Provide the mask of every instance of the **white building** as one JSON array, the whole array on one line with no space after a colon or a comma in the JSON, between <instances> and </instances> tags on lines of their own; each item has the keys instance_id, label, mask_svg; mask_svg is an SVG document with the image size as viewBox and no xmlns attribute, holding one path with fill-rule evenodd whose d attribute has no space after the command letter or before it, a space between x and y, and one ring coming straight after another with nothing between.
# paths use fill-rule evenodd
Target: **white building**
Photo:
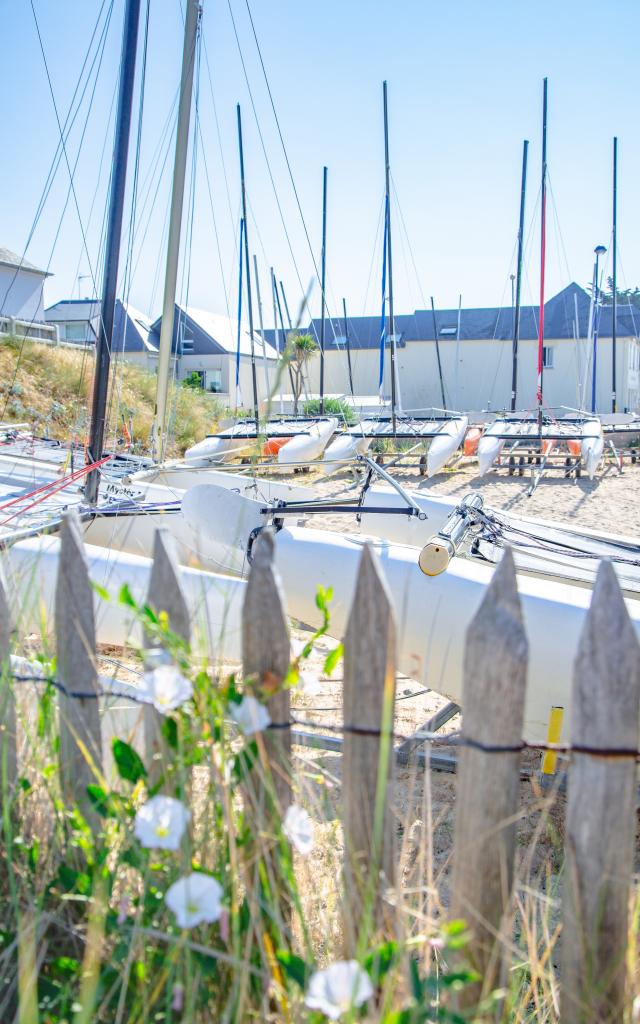
<instances>
[{"instance_id":1,"label":"white building","mask_svg":"<svg viewBox=\"0 0 640 1024\"><path fill-rule=\"evenodd\" d=\"M0 246L0 336L28 337L56 342L57 336L55 329L44 325L44 284L50 272L40 269L6 248Z\"/></svg>"},{"instance_id":2,"label":"white building","mask_svg":"<svg viewBox=\"0 0 640 1024\"><path fill-rule=\"evenodd\" d=\"M510 408L512 367L513 309L507 308L462 309L458 325L458 309L436 310L422 310L395 317L397 378L401 407L407 411L443 407L436 347L437 337L447 408L464 411L501 410ZM590 296L574 283L546 302L543 385L545 406L590 409L593 368L593 346L589 338ZM350 393L346 337L348 333L354 395L377 394L379 381L381 317L348 318L333 318L325 324L325 393ZM619 410L640 410L640 310L619 303L617 311L617 404ZM521 311L518 369L517 408L522 411L536 407L538 330L538 308L526 305ZM611 411L612 383L612 307L604 305L599 312L596 370L596 407L599 412ZM319 391L320 360L318 355L310 361L307 386L310 393ZM387 338L384 356L384 396L390 397L390 352ZM320 338L320 320L314 320L304 331ZM266 339L275 342L274 331L265 331Z\"/></svg>"}]
</instances>

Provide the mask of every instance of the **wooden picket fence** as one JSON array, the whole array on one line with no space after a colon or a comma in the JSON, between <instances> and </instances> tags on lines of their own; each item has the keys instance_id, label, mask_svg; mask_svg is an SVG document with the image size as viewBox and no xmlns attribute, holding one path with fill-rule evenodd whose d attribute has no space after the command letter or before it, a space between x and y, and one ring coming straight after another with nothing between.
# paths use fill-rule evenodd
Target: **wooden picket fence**
<instances>
[{"instance_id":1,"label":"wooden picket fence","mask_svg":"<svg viewBox=\"0 0 640 1024\"><path fill-rule=\"evenodd\" d=\"M640 649L612 567L601 564L574 668L567 802L560 967L561 1019L565 1024L622 1021L629 1004L627 954L635 836L638 732L640 721ZM466 920L473 935L465 952L483 980L463 990L461 1006L471 1006L502 982L512 952L513 898L522 734L527 680L528 646L511 555L507 551L466 634L463 691L464 724L459 750L452 881L452 916ZM342 809L347 907L344 916L345 950L353 954L358 941L353 927L366 906L383 929L395 929L383 891L397 885L396 831L393 815L395 665L396 629L391 598L375 555L365 546L344 642L343 781ZM63 793L82 808L90 824L99 825L87 798L87 786L93 779L87 752L98 765L103 762L100 701L77 695L98 692L93 594L78 523L71 513L63 522L55 610L58 680L71 696L59 694L60 774ZM274 726L263 738L279 805L284 810L291 801L290 691L273 685L283 680L290 664L290 643L284 599L274 562L274 537L265 530L256 542L245 598L242 630L244 679L269 680L268 709ZM166 612L173 632L188 640L190 632L189 612L168 537L157 531L148 602L155 610ZM19 778L13 687L4 685L0 695L0 763L9 786ZM10 601L0 584L0 660L7 669L11 642ZM149 705L145 709L146 765L162 756L157 714Z\"/></svg>"}]
</instances>

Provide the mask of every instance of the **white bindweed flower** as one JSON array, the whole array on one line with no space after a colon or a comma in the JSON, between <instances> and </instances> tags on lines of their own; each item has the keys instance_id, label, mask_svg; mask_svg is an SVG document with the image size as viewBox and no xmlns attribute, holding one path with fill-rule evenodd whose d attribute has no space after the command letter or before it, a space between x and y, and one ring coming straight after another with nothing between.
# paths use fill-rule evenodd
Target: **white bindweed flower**
<instances>
[{"instance_id":1,"label":"white bindweed flower","mask_svg":"<svg viewBox=\"0 0 640 1024\"><path fill-rule=\"evenodd\" d=\"M218 920L222 912L221 898L223 891L219 883L212 877L202 873L195 872L185 877L181 878L171 885L165 895L165 903L174 914L178 924L182 928L191 928L203 922L212 923Z\"/></svg>"},{"instance_id":2,"label":"white bindweed flower","mask_svg":"<svg viewBox=\"0 0 640 1024\"><path fill-rule=\"evenodd\" d=\"M314 846L313 829L313 821L306 810L294 804L288 808L283 821L283 831L291 843L299 853L305 855L311 852Z\"/></svg>"},{"instance_id":3,"label":"white bindweed flower","mask_svg":"<svg viewBox=\"0 0 640 1024\"><path fill-rule=\"evenodd\" d=\"M336 962L327 968L316 972L312 975L305 998L305 1004L308 1008L318 1010L332 1020L338 1020L344 1013L365 1003L373 994L373 986L368 975L355 960Z\"/></svg>"},{"instance_id":4,"label":"white bindweed flower","mask_svg":"<svg viewBox=\"0 0 640 1024\"><path fill-rule=\"evenodd\" d=\"M167 796L157 795L146 802L136 813L134 833L142 846L149 848L157 848L169 850L177 850L191 816L190 812L181 801Z\"/></svg>"},{"instance_id":5,"label":"white bindweed flower","mask_svg":"<svg viewBox=\"0 0 640 1024\"><path fill-rule=\"evenodd\" d=\"M144 685L146 692L157 711L164 714L177 708L192 697L193 693L192 683L179 670L176 665L162 664L144 673Z\"/></svg>"},{"instance_id":6,"label":"white bindweed flower","mask_svg":"<svg viewBox=\"0 0 640 1024\"><path fill-rule=\"evenodd\" d=\"M239 704L231 704L229 711L231 717L246 736L266 729L272 721L265 706L255 698L249 695L244 697Z\"/></svg>"},{"instance_id":7,"label":"white bindweed flower","mask_svg":"<svg viewBox=\"0 0 640 1024\"><path fill-rule=\"evenodd\" d=\"M297 691L307 697L312 697L322 695L325 690L317 677L308 672L299 671L299 679L297 687Z\"/></svg>"}]
</instances>

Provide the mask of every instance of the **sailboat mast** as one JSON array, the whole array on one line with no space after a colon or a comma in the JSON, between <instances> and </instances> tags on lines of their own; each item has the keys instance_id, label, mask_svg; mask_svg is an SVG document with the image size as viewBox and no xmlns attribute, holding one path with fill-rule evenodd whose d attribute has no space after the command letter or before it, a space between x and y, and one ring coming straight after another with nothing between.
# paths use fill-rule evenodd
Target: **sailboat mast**
<instances>
[{"instance_id":1,"label":"sailboat mast","mask_svg":"<svg viewBox=\"0 0 640 1024\"><path fill-rule=\"evenodd\" d=\"M430 298L433 322L435 344L437 360L439 379L441 394L442 406L443 410L446 410L446 402L444 386L443 373L442 368L437 325L434 301L432 295Z\"/></svg>"},{"instance_id":2,"label":"sailboat mast","mask_svg":"<svg viewBox=\"0 0 640 1024\"><path fill-rule=\"evenodd\" d=\"M103 284L100 312L99 331L97 340L88 454L90 462L97 462L102 455L105 425L111 353L126 180L140 8L140 0L127 0L123 31L122 58L120 72L112 174ZM99 482L99 471L95 468L87 476L84 494L87 503L95 504L98 498Z\"/></svg>"},{"instance_id":3,"label":"sailboat mast","mask_svg":"<svg viewBox=\"0 0 640 1024\"><path fill-rule=\"evenodd\" d=\"M538 349L537 400L538 408L538 425L541 431L542 423L543 377L544 316L545 282L546 250L546 197L547 175L547 108L548 84L546 76L543 81L543 117L542 140L541 212L541 241L540 258L541 262L540 277L540 305L539 316Z\"/></svg>"},{"instance_id":4,"label":"sailboat mast","mask_svg":"<svg viewBox=\"0 0 640 1024\"><path fill-rule=\"evenodd\" d=\"M265 396L268 401L270 398L270 389L268 365L266 351L266 346L264 330L263 311L260 288L257 259L255 252L253 256L254 272L254 276L256 287L256 294L258 309L260 330L262 346L262 358L265 383Z\"/></svg>"},{"instance_id":5,"label":"sailboat mast","mask_svg":"<svg viewBox=\"0 0 640 1024\"><path fill-rule=\"evenodd\" d=\"M167 402L174 324L176 291L189 133L197 38L201 9L200 0L186 0L185 25L172 188L163 302L158 362L158 371L154 428L155 432L155 447L160 459L164 458L166 443Z\"/></svg>"},{"instance_id":6,"label":"sailboat mast","mask_svg":"<svg viewBox=\"0 0 640 1024\"><path fill-rule=\"evenodd\" d=\"M252 380L254 404L254 414L257 431L259 427L259 410L255 354L253 316L251 283L247 216L242 128L240 104L237 104L237 117L239 152L241 187L242 213L244 221L244 237L246 284L247 301L249 325L251 357Z\"/></svg>"},{"instance_id":7,"label":"sailboat mast","mask_svg":"<svg viewBox=\"0 0 640 1024\"><path fill-rule=\"evenodd\" d=\"M519 218L515 305L513 328L512 365L511 412L515 412L517 404L517 372L520 325L521 297L524 238L524 226L528 153L529 140L524 140L522 162L520 207Z\"/></svg>"},{"instance_id":8,"label":"sailboat mast","mask_svg":"<svg viewBox=\"0 0 640 1024\"><path fill-rule=\"evenodd\" d=\"M324 382L325 360L325 322L326 300L326 232L327 210L327 179L328 169L324 165L323 173L322 231L321 268L321 322L320 345L320 364L319 411L320 415L324 415Z\"/></svg>"},{"instance_id":9,"label":"sailboat mast","mask_svg":"<svg viewBox=\"0 0 640 1024\"><path fill-rule=\"evenodd\" d=\"M348 330L348 322L346 304L346 300L343 296L342 304L343 304L344 327L345 345L346 349L349 383L350 391L353 398L354 393L351 356L349 335Z\"/></svg>"},{"instance_id":10,"label":"sailboat mast","mask_svg":"<svg viewBox=\"0 0 640 1024\"><path fill-rule=\"evenodd\" d=\"M384 136L385 160L385 200L387 259L389 287L389 315L390 337L391 386L392 428L394 435L396 430L396 346L393 295L392 250L390 200L390 166L389 153L387 83L385 79L383 86Z\"/></svg>"},{"instance_id":11,"label":"sailboat mast","mask_svg":"<svg viewBox=\"0 0 640 1024\"><path fill-rule=\"evenodd\" d=\"M617 313L617 141L617 137L613 138L613 215L612 238L612 410L614 414L617 410L616 354L617 338L617 325L616 321Z\"/></svg>"}]
</instances>

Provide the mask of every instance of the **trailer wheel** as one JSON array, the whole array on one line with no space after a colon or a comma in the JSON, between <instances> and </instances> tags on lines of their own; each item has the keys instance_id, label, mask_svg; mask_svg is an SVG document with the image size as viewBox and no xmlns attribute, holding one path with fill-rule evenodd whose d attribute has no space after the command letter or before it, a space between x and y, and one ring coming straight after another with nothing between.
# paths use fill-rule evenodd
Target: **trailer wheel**
<instances>
[{"instance_id":1,"label":"trailer wheel","mask_svg":"<svg viewBox=\"0 0 640 1024\"><path fill-rule=\"evenodd\" d=\"M382 454L378 454L376 457L376 464L380 466L384 466L384 459Z\"/></svg>"},{"instance_id":2,"label":"trailer wheel","mask_svg":"<svg viewBox=\"0 0 640 1024\"><path fill-rule=\"evenodd\" d=\"M523 456L520 456L518 466L518 476L520 477L524 476L525 468L525 461Z\"/></svg>"},{"instance_id":3,"label":"trailer wheel","mask_svg":"<svg viewBox=\"0 0 640 1024\"><path fill-rule=\"evenodd\" d=\"M632 454L631 457L631 462L632 464L636 464L637 460L637 456L634 454Z\"/></svg>"},{"instance_id":4,"label":"trailer wheel","mask_svg":"<svg viewBox=\"0 0 640 1024\"><path fill-rule=\"evenodd\" d=\"M564 477L569 478L571 474L571 461L570 457L565 457L565 467Z\"/></svg>"},{"instance_id":5,"label":"trailer wheel","mask_svg":"<svg viewBox=\"0 0 640 1024\"><path fill-rule=\"evenodd\" d=\"M578 479L581 477L582 469L580 463L576 459L575 472L576 479Z\"/></svg>"},{"instance_id":6,"label":"trailer wheel","mask_svg":"<svg viewBox=\"0 0 640 1024\"><path fill-rule=\"evenodd\" d=\"M508 467L508 475L513 477L515 469L515 458L512 454L509 458Z\"/></svg>"}]
</instances>

